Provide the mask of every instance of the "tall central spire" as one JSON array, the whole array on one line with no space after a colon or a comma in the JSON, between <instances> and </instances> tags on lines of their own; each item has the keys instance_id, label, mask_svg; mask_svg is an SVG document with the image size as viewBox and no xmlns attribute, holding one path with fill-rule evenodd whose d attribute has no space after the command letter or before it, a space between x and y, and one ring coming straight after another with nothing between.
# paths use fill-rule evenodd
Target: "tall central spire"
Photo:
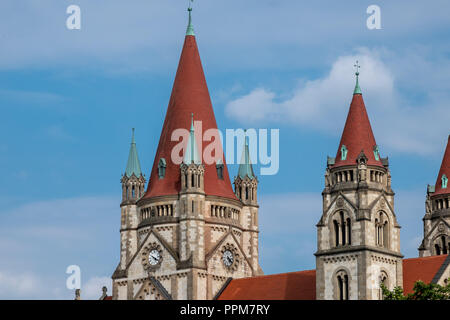
<instances>
[{"instance_id":1,"label":"tall central spire","mask_svg":"<svg viewBox=\"0 0 450 320\"><path fill-rule=\"evenodd\" d=\"M359 85L358 76L359 78L359 65L358 62L354 65L357 69L356 76L356 85L345 125L336 157L334 166L352 165L357 163L355 162L362 151L368 159L368 164L373 165L383 166L375 139Z\"/></svg>"},{"instance_id":2,"label":"tall central spire","mask_svg":"<svg viewBox=\"0 0 450 320\"><path fill-rule=\"evenodd\" d=\"M172 91L152 169L147 191L144 198L150 198L165 195L177 195L181 189L180 163L173 163L172 153L181 141L172 141L172 133L178 129L190 129L192 122L189 115L194 113L196 122L201 121L201 132L195 132L196 142L198 149L198 156L200 160L209 142L201 143L203 133L210 129L217 129L217 125L197 45L196 38L193 32L191 17L188 27ZM227 167L224 160L223 173L223 179L218 178L216 163L204 163L204 190L206 194L234 199L237 199L232 188ZM158 165L161 161L166 163L164 178L158 178ZM222 155L215 154L215 156L224 158L222 150ZM179 154L182 162L185 155Z\"/></svg>"}]
</instances>

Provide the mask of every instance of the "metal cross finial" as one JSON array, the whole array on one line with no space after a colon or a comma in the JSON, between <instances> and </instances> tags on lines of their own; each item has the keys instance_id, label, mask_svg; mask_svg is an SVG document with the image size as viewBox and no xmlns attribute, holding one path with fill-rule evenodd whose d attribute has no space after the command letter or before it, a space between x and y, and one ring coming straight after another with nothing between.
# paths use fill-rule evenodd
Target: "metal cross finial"
<instances>
[{"instance_id":1,"label":"metal cross finial","mask_svg":"<svg viewBox=\"0 0 450 320\"><path fill-rule=\"evenodd\" d=\"M354 66L356 69L356 73L354 73L358 76L359 75L359 71L360 67L358 60L356 60L356 64Z\"/></svg>"},{"instance_id":2,"label":"metal cross finial","mask_svg":"<svg viewBox=\"0 0 450 320\"><path fill-rule=\"evenodd\" d=\"M189 4L188 11L192 11L192 4L194 0L189 0Z\"/></svg>"}]
</instances>

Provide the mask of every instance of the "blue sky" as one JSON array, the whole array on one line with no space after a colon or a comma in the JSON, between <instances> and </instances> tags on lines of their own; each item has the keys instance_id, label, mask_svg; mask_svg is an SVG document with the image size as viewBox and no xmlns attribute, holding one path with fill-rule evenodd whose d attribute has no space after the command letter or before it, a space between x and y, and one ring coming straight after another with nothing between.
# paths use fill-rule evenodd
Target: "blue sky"
<instances>
[{"instance_id":1,"label":"blue sky","mask_svg":"<svg viewBox=\"0 0 450 320\"><path fill-rule=\"evenodd\" d=\"M435 182L449 132L450 112L450 26L448 1L314 1L232 0L225 2L198 0L194 5L194 26L219 128L280 128L280 169L277 175L260 177L260 262L266 274L314 268L316 243L315 225L320 217L326 155L335 156L354 86L353 63L359 59L361 66L360 82L370 119L382 156L389 156L393 187L396 192L396 211L401 227L402 253L407 257L415 257L421 239L426 185ZM4 0L0 4L0 167L3 173L0 190L0 298L73 298L73 292L65 288L67 265L78 264L82 271L82 291L85 298L97 298L119 260L120 177L125 169L132 127L136 127L136 139L142 167L148 178L159 137L183 41L187 20L187 1L136 0L132 2L109 0L31 1ZM65 28L66 8L72 3L81 6L82 29L70 31ZM381 9L382 30L368 30L366 8L377 3ZM237 166L229 166L232 176L237 170Z\"/></svg>"}]
</instances>

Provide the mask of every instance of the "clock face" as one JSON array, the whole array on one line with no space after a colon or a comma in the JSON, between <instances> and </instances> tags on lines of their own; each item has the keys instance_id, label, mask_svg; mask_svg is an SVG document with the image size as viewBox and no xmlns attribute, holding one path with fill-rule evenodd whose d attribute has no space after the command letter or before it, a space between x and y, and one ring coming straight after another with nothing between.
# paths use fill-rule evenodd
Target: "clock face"
<instances>
[{"instance_id":1,"label":"clock face","mask_svg":"<svg viewBox=\"0 0 450 320\"><path fill-rule=\"evenodd\" d=\"M234 257L233 253L229 250L225 250L223 254L223 261L226 267L230 267L233 263L234 261Z\"/></svg>"},{"instance_id":2,"label":"clock face","mask_svg":"<svg viewBox=\"0 0 450 320\"><path fill-rule=\"evenodd\" d=\"M160 261L161 260L161 256L159 251L155 249L154 249L150 251L149 256L149 264L153 266L157 265Z\"/></svg>"}]
</instances>

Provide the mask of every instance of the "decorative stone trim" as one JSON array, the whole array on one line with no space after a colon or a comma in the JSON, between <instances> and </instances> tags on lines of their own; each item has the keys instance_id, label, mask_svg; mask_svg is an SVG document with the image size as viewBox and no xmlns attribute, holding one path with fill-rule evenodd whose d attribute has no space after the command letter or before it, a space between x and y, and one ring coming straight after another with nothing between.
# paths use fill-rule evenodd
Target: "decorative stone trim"
<instances>
[{"instance_id":1,"label":"decorative stone trim","mask_svg":"<svg viewBox=\"0 0 450 320\"><path fill-rule=\"evenodd\" d=\"M376 254L371 254L371 257L372 261L376 262L380 262L394 265L398 262L396 261L398 260L390 258L382 256L374 255Z\"/></svg>"},{"instance_id":2,"label":"decorative stone trim","mask_svg":"<svg viewBox=\"0 0 450 320\"><path fill-rule=\"evenodd\" d=\"M348 255L336 256L328 257L323 259L324 263L333 263L351 261L355 261L358 257L360 255L354 254L352 255Z\"/></svg>"}]
</instances>

